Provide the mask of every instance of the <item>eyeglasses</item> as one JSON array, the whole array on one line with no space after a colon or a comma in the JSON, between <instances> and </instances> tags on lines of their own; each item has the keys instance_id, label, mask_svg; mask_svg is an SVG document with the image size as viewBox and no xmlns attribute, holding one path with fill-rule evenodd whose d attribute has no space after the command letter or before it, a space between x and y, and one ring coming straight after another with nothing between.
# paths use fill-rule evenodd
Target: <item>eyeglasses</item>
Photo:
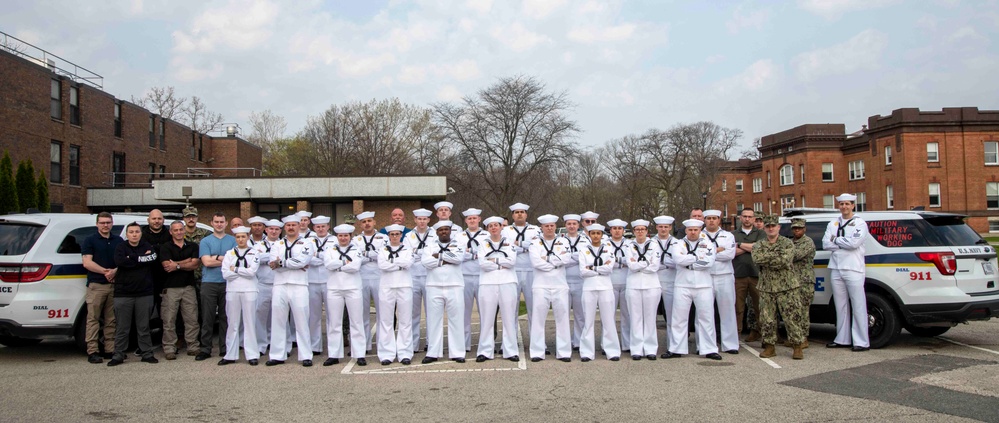
<instances>
[{"instance_id":1,"label":"eyeglasses","mask_svg":"<svg viewBox=\"0 0 999 423\"><path fill-rule=\"evenodd\" d=\"M97 222L97 224L102 225L110 225L114 223L111 221L103 221L101 222Z\"/></svg>"}]
</instances>

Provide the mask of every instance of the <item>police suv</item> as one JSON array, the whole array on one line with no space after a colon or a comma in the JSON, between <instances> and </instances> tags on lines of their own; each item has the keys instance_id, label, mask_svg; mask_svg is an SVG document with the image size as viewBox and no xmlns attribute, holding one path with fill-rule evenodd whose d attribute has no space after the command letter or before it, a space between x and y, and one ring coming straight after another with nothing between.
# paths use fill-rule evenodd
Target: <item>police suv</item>
<instances>
[{"instance_id":1,"label":"police suv","mask_svg":"<svg viewBox=\"0 0 999 423\"><path fill-rule=\"evenodd\" d=\"M44 337L54 335L71 336L82 350L86 347L85 332L87 309L84 304L86 291L86 271L82 264L81 243L87 237L96 233L96 214L13 214L0 217L0 344L8 346L22 346L36 344ZM120 215L114 215L112 234L124 237L125 225L132 222L146 225L146 217L142 215ZM166 219L164 226L167 231L172 220ZM209 225L197 225L210 230Z\"/></svg>"},{"instance_id":2,"label":"police suv","mask_svg":"<svg viewBox=\"0 0 999 423\"><path fill-rule=\"evenodd\" d=\"M870 235L865 243L866 259L866 285L871 348L880 348L891 344L903 328L915 336L940 336L955 325L972 320L985 320L999 316L999 293L996 251L962 220L965 216L956 214L914 211L856 212L868 224ZM835 324L835 309L832 300L830 271L827 267L831 252L823 250L821 240L829 223L841 214L829 212L810 213L801 209L788 209L781 221L781 235L792 237L789 223L792 216L806 218L806 235L814 241L816 248L814 263L816 277L814 297L811 308L811 322Z\"/></svg>"}]
</instances>

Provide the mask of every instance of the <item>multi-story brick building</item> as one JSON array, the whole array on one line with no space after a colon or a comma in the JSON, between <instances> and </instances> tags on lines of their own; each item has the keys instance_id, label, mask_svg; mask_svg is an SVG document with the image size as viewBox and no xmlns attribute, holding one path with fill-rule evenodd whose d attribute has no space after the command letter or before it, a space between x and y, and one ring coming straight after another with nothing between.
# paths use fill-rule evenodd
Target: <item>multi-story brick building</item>
<instances>
[{"instance_id":1,"label":"multi-story brick building","mask_svg":"<svg viewBox=\"0 0 999 423\"><path fill-rule=\"evenodd\" d=\"M712 187L709 205L726 211L731 222L743 206L766 213L779 213L787 207L835 208L834 196L847 191L858 195L858 210L906 210L920 208L930 211L951 212L969 215L968 222L978 232L999 232L999 111L980 111L972 106L930 112L912 108L894 110L890 116L871 116L861 131L847 135L844 124L808 124L763 137L759 148L760 158L755 160L743 159L728 163Z\"/></svg>"}]
</instances>

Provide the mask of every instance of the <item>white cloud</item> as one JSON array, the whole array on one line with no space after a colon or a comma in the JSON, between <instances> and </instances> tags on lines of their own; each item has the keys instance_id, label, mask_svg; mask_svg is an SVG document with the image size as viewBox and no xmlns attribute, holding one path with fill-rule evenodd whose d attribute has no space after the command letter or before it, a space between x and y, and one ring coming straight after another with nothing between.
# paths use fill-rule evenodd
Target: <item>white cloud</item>
<instances>
[{"instance_id":1,"label":"white cloud","mask_svg":"<svg viewBox=\"0 0 999 423\"><path fill-rule=\"evenodd\" d=\"M567 35L568 39L582 43L615 42L625 41L629 39L634 35L637 25L630 23L625 23L613 26L601 26L579 27L570 30Z\"/></svg>"},{"instance_id":2,"label":"white cloud","mask_svg":"<svg viewBox=\"0 0 999 423\"><path fill-rule=\"evenodd\" d=\"M522 10L524 15L531 18L538 19L546 18L556 10L565 6L567 0L524 0Z\"/></svg>"},{"instance_id":3,"label":"white cloud","mask_svg":"<svg viewBox=\"0 0 999 423\"><path fill-rule=\"evenodd\" d=\"M465 3L465 7L472 10L476 11L480 14L484 14L490 11L493 1L491 0L467 0Z\"/></svg>"},{"instance_id":4,"label":"white cloud","mask_svg":"<svg viewBox=\"0 0 999 423\"><path fill-rule=\"evenodd\" d=\"M280 12L280 8L276 4L261 0L234 0L220 7L207 9L194 18L188 30L184 31L178 30L173 33L175 42L174 49L175 53L209 53L222 49L245 50L259 47L267 41L274 31L273 26Z\"/></svg>"},{"instance_id":5,"label":"white cloud","mask_svg":"<svg viewBox=\"0 0 999 423\"><path fill-rule=\"evenodd\" d=\"M799 0L799 7L814 14L819 15L829 20L835 20L848 13L865 10L877 9L900 3L900 0Z\"/></svg>"},{"instance_id":6,"label":"white cloud","mask_svg":"<svg viewBox=\"0 0 999 423\"><path fill-rule=\"evenodd\" d=\"M726 22L726 26L730 33L736 34L745 29L763 29L770 18L770 11L765 9L761 10L745 11L743 7L739 6L734 10L731 18Z\"/></svg>"},{"instance_id":7,"label":"white cloud","mask_svg":"<svg viewBox=\"0 0 999 423\"><path fill-rule=\"evenodd\" d=\"M888 44L888 39L886 35L876 30L868 29L840 44L799 54L791 60L791 65L795 69L798 79L808 82L830 75L845 74L864 69L876 69L879 65L879 59Z\"/></svg>"},{"instance_id":8,"label":"white cloud","mask_svg":"<svg viewBox=\"0 0 999 423\"><path fill-rule=\"evenodd\" d=\"M776 82L780 79L781 71L772 59L760 59L751 64L740 73L731 77L722 80L715 84L715 88L717 93L724 96L729 96L738 93L757 92L773 88L777 85Z\"/></svg>"},{"instance_id":9,"label":"white cloud","mask_svg":"<svg viewBox=\"0 0 999 423\"><path fill-rule=\"evenodd\" d=\"M187 63L179 63L175 62L174 65L173 77L182 82L194 82L214 79L218 77L222 74L224 67L218 62L205 66L200 67L196 65Z\"/></svg>"},{"instance_id":10,"label":"white cloud","mask_svg":"<svg viewBox=\"0 0 999 423\"><path fill-rule=\"evenodd\" d=\"M453 85L447 85L440 88L436 93L436 99L439 101L449 102L453 102L458 101L462 99L463 95L462 91Z\"/></svg>"},{"instance_id":11,"label":"white cloud","mask_svg":"<svg viewBox=\"0 0 999 423\"><path fill-rule=\"evenodd\" d=\"M511 25L498 25L494 26L490 34L497 40L515 52L524 52L531 49L540 44L552 41L549 37L539 34L528 29L521 22L516 22Z\"/></svg>"},{"instance_id":12,"label":"white cloud","mask_svg":"<svg viewBox=\"0 0 999 423\"><path fill-rule=\"evenodd\" d=\"M716 54L714 55L709 56L704 60L708 64L713 64L723 62L726 58L724 55L720 54Z\"/></svg>"}]
</instances>

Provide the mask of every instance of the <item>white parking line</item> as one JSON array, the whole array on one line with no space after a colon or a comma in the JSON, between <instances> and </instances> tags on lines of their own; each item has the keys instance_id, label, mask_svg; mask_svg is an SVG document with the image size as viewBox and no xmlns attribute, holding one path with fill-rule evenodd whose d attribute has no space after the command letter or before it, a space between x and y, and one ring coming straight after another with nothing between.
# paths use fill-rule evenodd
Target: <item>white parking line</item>
<instances>
[{"instance_id":1,"label":"white parking line","mask_svg":"<svg viewBox=\"0 0 999 423\"><path fill-rule=\"evenodd\" d=\"M773 361L768 358L761 358L759 352L749 346L745 343L741 343L741 347L751 352L755 356L772 367L776 369L782 368L777 363Z\"/></svg>"},{"instance_id":2,"label":"white parking line","mask_svg":"<svg viewBox=\"0 0 999 423\"><path fill-rule=\"evenodd\" d=\"M941 336L937 336L939 339L961 346L967 347L978 350L994 354L999 355L999 351L996 351L976 346L970 345L963 343Z\"/></svg>"}]
</instances>

